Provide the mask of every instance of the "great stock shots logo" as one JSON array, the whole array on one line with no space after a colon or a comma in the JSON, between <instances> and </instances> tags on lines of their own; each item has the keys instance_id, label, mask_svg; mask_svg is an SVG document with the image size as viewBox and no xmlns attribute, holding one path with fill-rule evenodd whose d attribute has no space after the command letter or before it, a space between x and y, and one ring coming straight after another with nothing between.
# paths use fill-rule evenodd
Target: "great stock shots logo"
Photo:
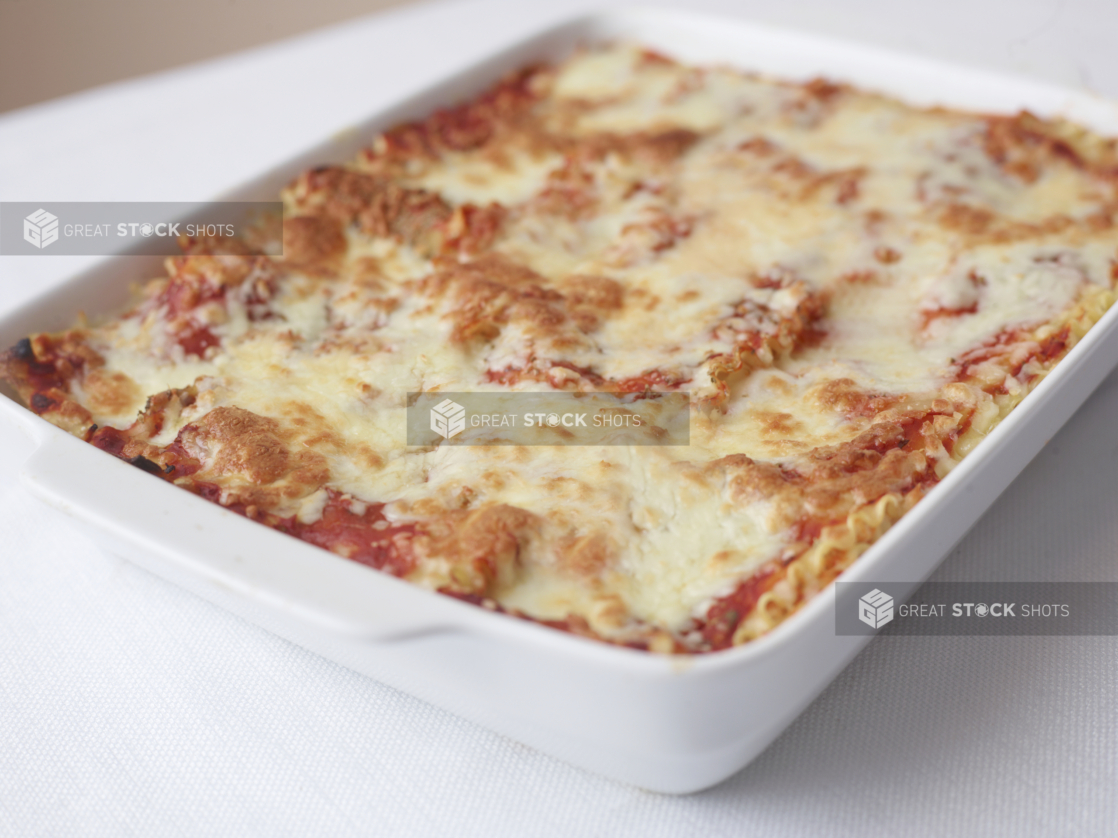
<instances>
[{"instance_id":1,"label":"great stock shots logo","mask_svg":"<svg viewBox=\"0 0 1118 838\"><path fill-rule=\"evenodd\" d=\"M1050 582L926 582L917 587L916 583L859 581L845 582L835 581L835 626L837 635L870 637L927 636L1118 636L1118 583Z\"/></svg>"},{"instance_id":2,"label":"great stock shots logo","mask_svg":"<svg viewBox=\"0 0 1118 838\"><path fill-rule=\"evenodd\" d=\"M858 600L858 612L859 620L875 629L880 628L893 620L894 612L894 598L876 588Z\"/></svg>"},{"instance_id":3,"label":"great stock shots logo","mask_svg":"<svg viewBox=\"0 0 1118 838\"><path fill-rule=\"evenodd\" d=\"M0 202L0 255L42 255L46 256L101 255L175 256L186 250L195 255L238 255L250 251L276 256L282 255L283 204L279 202Z\"/></svg>"},{"instance_id":4,"label":"great stock shots logo","mask_svg":"<svg viewBox=\"0 0 1118 838\"><path fill-rule=\"evenodd\" d=\"M445 399L437 405L430 409L430 428L445 439L451 438L465 430L466 424L465 407L449 399Z\"/></svg>"},{"instance_id":5,"label":"great stock shots logo","mask_svg":"<svg viewBox=\"0 0 1118 838\"><path fill-rule=\"evenodd\" d=\"M428 391L409 393L407 403L407 445L412 446L469 445L687 445L689 440L690 401L688 392L630 394L626 393L559 391Z\"/></svg>"},{"instance_id":6,"label":"great stock shots logo","mask_svg":"<svg viewBox=\"0 0 1118 838\"><path fill-rule=\"evenodd\" d=\"M59 238L59 222L57 217L41 208L24 218L23 231L24 240L40 249L47 247Z\"/></svg>"}]
</instances>

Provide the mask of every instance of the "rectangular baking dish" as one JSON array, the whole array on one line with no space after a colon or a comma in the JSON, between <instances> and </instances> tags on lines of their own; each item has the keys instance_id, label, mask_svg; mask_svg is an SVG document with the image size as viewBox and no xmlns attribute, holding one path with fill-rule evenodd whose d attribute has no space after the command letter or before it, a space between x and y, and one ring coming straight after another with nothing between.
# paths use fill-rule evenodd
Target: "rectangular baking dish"
<instances>
[{"instance_id":1,"label":"rectangular baking dish","mask_svg":"<svg viewBox=\"0 0 1118 838\"><path fill-rule=\"evenodd\" d=\"M834 595L826 591L768 635L745 646L705 656L667 657L608 646L494 613L435 594L268 529L147 475L53 427L7 397L0 397L4 432L18 425L39 443L20 474L28 490L80 524L106 548L312 651L576 765L651 790L682 794L714 785L745 766L791 722L863 647L868 638L835 634ZM912 103L1009 112L1025 107L1042 115L1064 115L1106 134L1118 133L1118 106L1082 93L829 40L721 19L660 11L631 11L581 17L520 41L223 196L227 200L268 200L308 166L348 160L378 131L475 94L506 72L532 61L561 59L579 44L615 38L636 39L686 62L727 64L799 80L821 75L898 96ZM914 590L1118 362L1118 307L1108 313L1021 405L951 474L847 571L843 579L902 583ZM31 332L65 329L80 309L92 315L123 306L131 282L159 273L159 259L115 256L0 320L0 345L7 347Z\"/></svg>"}]
</instances>

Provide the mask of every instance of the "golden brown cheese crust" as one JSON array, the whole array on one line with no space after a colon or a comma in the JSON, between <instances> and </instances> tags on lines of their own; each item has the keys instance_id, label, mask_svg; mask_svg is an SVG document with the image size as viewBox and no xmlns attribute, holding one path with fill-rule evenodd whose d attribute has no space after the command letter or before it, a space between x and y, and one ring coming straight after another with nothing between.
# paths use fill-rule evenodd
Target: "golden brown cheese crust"
<instances>
[{"instance_id":1,"label":"golden brown cheese crust","mask_svg":"<svg viewBox=\"0 0 1118 838\"><path fill-rule=\"evenodd\" d=\"M385 132L353 163L307 171L285 191L284 255L272 259L246 240L229 256L205 256L206 240L190 240L128 313L102 324L23 340L0 358L0 371L32 411L138 468L304 541L436 590L598 640L662 652L706 652L747 641L771 629L832 580L949 472L1052 368L1113 303L1118 279L1118 152L1114 141L1060 121L918 109L824 80L791 85L717 68L688 68L656 53L621 44L581 52L557 67L527 67L468 102ZM691 394L691 444L679 448L405 447L402 419L407 391L533 389Z\"/></svg>"}]
</instances>

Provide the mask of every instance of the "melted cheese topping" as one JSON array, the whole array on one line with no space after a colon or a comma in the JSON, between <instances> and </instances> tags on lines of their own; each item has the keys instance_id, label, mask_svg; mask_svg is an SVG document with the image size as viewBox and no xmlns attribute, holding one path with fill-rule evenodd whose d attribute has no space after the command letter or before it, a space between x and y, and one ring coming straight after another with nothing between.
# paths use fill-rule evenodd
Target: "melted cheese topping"
<instances>
[{"instance_id":1,"label":"melted cheese topping","mask_svg":"<svg viewBox=\"0 0 1118 838\"><path fill-rule=\"evenodd\" d=\"M198 399L167 420L151 442L161 447L219 407L236 407L280 423L293 450L312 449L323 457L330 488L357 504L385 503L388 522L422 521L439 511L506 504L534 515L539 525L519 542L514 568L483 592L504 606L543 620L581 619L603 637L626 640L638 625L666 632L688 646L711 606L764 566L798 555L810 538L792 524L778 495L750 483L758 474L807 473L810 453L850 443L881 418L851 406L856 399L889 398L889 404L930 404L960 377L960 357L1000 335L1056 322L1092 289L1110 289L1117 255L1114 227L1083 221L1115 201L1114 187L1068 156L1048 156L1034 173L1015 168L990 149L990 124L984 116L915 109L882 97L838 87L784 84L723 69L694 69L651 57L632 45L581 52L544 77L532 128L568 139L534 146L521 135L424 160L397 177L406 188L438 194L449 206L501 204L507 212L491 252L530 271L549 296L522 296L523 282L501 285L505 298L484 297L492 326L478 338L461 338L481 286L403 235L372 235L356 222L346 228L346 250L332 274L285 267L266 319L251 319L251 304L231 304L209 326L221 343L197 357L167 343L165 310L141 310L94 331L91 342L111 370L135 382L135 398L108 413L74 386L96 422L126 428L149 395L196 383ZM420 390L601 389L657 371L695 396L689 447L406 447L406 393ZM312 524L326 508L324 487L313 484L275 499L272 511ZM618 299L578 310L572 277L592 277ZM425 585L446 582L441 556L429 555L412 576ZM667 153L632 152L631 147L656 134L685 138ZM549 300L567 315L551 325L527 299ZM426 283L441 271L452 277L448 292ZM730 462L739 455L753 461L746 473ZM976 384L970 404L991 402ZM814 514L811 499L798 508L801 520ZM592 140L606 150L580 154Z\"/></svg>"}]
</instances>

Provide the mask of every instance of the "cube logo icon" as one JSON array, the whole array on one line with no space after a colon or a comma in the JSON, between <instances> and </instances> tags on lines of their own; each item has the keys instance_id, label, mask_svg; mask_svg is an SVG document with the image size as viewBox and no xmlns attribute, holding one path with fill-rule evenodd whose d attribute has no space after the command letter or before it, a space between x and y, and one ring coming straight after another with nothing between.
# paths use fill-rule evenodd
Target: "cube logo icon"
<instances>
[{"instance_id":1,"label":"cube logo icon","mask_svg":"<svg viewBox=\"0 0 1118 838\"><path fill-rule=\"evenodd\" d=\"M453 437L464 430L466 425L465 408L449 399L445 399L430 410L431 424L431 429L446 439Z\"/></svg>"},{"instance_id":2,"label":"cube logo icon","mask_svg":"<svg viewBox=\"0 0 1118 838\"><path fill-rule=\"evenodd\" d=\"M48 246L59 238L58 227L58 217L41 208L24 218L24 240L41 249Z\"/></svg>"},{"instance_id":3,"label":"cube logo icon","mask_svg":"<svg viewBox=\"0 0 1118 838\"><path fill-rule=\"evenodd\" d=\"M858 605L858 611L859 619L864 623L875 629L881 628L892 620L894 615L894 601L892 597L878 589L874 589L859 600Z\"/></svg>"}]
</instances>

